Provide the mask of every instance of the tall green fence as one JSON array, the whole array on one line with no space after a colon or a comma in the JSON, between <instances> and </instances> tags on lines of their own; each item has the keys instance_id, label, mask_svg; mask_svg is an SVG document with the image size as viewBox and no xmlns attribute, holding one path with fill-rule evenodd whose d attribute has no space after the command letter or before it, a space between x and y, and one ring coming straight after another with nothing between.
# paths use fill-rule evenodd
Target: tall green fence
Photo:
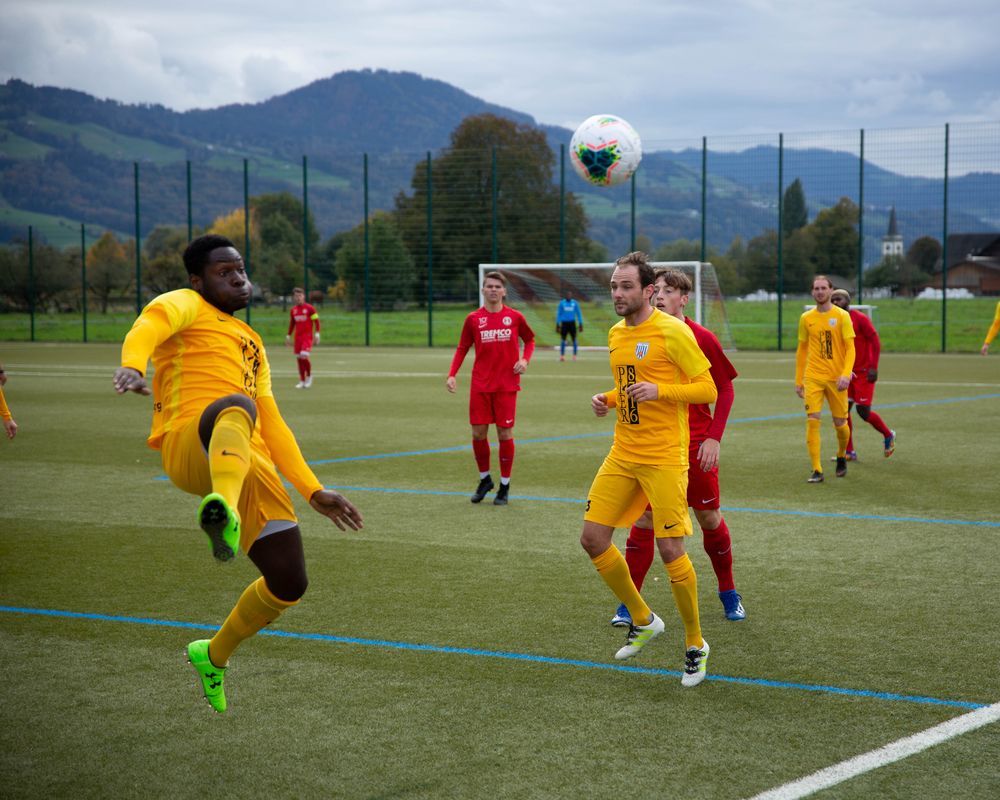
<instances>
[{"instance_id":1,"label":"tall green fence","mask_svg":"<svg viewBox=\"0 0 1000 800\"><path fill-rule=\"evenodd\" d=\"M812 274L826 273L855 294L855 302L870 305L887 351L971 351L979 348L1000 291L1000 122L905 130L868 130L739 136L644 142L645 160L631 182L610 189L590 186L572 172L565 143L384 154L345 154L335 162L304 155L296 163L220 152L194 162L158 154L145 162L121 163L85 187L93 196L93 217L79 222L41 211L3 218L9 245L0 249L0 340L117 341L143 304L157 293L187 285L180 254L190 237L209 230L230 236L243 253L257 293L247 316L272 341L284 335L291 287L303 286L320 310L326 345L453 345L463 316L478 302L477 264L609 261L632 248L649 251L659 260L711 260L718 272L736 345L745 349L793 349ZM3 187L5 198L17 193L22 206L57 208L43 168L34 187ZM602 342L602 331L586 330L594 345ZM10 222L27 217L23 230Z\"/></svg>"}]
</instances>

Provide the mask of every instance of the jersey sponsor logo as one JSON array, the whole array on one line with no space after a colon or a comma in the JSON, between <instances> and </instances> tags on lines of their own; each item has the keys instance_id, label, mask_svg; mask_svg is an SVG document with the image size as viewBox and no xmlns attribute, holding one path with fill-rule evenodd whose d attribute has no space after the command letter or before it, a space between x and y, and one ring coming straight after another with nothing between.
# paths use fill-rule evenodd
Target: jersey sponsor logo
<instances>
[{"instance_id":1,"label":"jersey sponsor logo","mask_svg":"<svg viewBox=\"0 0 1000 800\"><path fill-rule=\"evenodd\" d=\"M260 349L254 340L240 336L240 347L242 359L244 390L247 395L253 399L257 398L257 379L262 360Z\"/></svg>"},{"instance_id":2,"label":"jersey sponsor logo","mask_svg":"<svg viewBox=\"0 0 1000 800\"><path fill-rule=\"evenodd\" d=\"M636 383L636 369L634 365L627 364L616 367L616 372L618 391L618 421L624 424L639 425L638 403L627 394L626 388Z\"/></svg>"},{"instance_id":3,"label":"jersey sponsor logo","mask_svg":"<svg viewBox=\"0 0 1000 800\"><path fill-rule=\"evenodd\" d=\"M509 342L512 338L512 328L502 328L498 329L480 330L480 339L482 343L495 342Z\"/></svg>"},{"instance_id":4,"label":"jersey sponsor logo","mask_svg":"<svg viewBox=\"0 0 1000 800\"><path fill-rule=\"evenodd\" d=\"M512 323L512 318L508 316L504 316L502 319L502 324L505 326L510 326Z\"/></svg>"},{"instance_id":5,"label":"jersey sponsor logo","mask_svg":"<svg viewBox=\"0 0 1000 800\"><path fill-rule=\"evenodd\" d=\"M636 344L635 351L635 355L637 359L642 359L648 353L649 347L649 342L640 342Z\"/></svg>"}]
</instances>

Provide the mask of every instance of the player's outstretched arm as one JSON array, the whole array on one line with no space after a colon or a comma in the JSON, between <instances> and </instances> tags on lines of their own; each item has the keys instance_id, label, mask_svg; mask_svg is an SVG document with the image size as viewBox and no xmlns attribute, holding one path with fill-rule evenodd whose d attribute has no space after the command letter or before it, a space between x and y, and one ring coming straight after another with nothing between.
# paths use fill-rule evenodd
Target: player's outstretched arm
<instances>
[{"instance_id":1,"label":"player's outstretched arm","mask_svg":"<svg viewBox=\"0 0 1000 800\"><path fill-rule=\"evenodd\" d=\"M310 506L319 513L327 517L341 530L360 530L363 526L363 517L357 508L338 492L328 489L322 489L315 492L309 500Z\"/></svg>"},{"instance_id":2,"label":"player's outstretched arm","mask_svg":"<svg viewBox=\"0 0 1000 800\"><path fill-rule=\"evenodd\" d=\"M129 367L120 367L116 369L113 379L113 385L116 393L123 394L130 391L143 395L150 395L151 391L141 373L134 369Z\"/></svg>"}]
</instances>

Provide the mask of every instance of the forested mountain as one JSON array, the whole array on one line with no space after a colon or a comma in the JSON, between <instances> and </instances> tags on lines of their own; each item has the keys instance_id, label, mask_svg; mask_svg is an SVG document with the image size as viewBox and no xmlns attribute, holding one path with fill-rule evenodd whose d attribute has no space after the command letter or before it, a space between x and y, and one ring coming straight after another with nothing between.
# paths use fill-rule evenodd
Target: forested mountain
<instances>
[{"instance_id":1,"label":"forested mountain","mask_svg":"<svg viewBox=\"0 0 1000 800\"><path fill-rule=\"evenodd\" d=\"M363 218L366 153L370 211L393 208L397 195L410 192L414 171L427 155L447 146L458 123L470 116L489 113L543 130L554 152L569 142L570 130L537 124L529 115L488 103L443 82L404 72L364 70L340 73L260 103L227 105L216 109L176 112L158 105L128 105L71 90L32 86L15 78L0 87L0 241L23 237L27 224L34 224L39 237L57 241L74 223L132 233L135 226L135 163L140 175L141 230L144 236L156 225L183 225L187 218L186 162L191 162L192 215L197 226L242 206L244 158L247 162L250 194L286 191L301 196L304 155L308 160L308 199L319 229L325 237L356 226ZM757 147L734 153L709 152L705 232L711 244L723 249L737 236L748 239L777 224L777 148ZM654 247L678 238L701 238L701 151L647 153L637 178L636 228ZM907 245L922 234L940 235L943 181L899 175L865 163L865 233L871 250L884 232L890 206L894 206ZM858 158L846 152L785 149L784 184L801 177L811 214L847 195L857 202ZM630 245L631 197L627 187L595 190L576 178L566 164L566 189L577 195L588 213L590 236L615 253ZM1000 170L955 178L949 183L952 230L995 230L1000 222L995 198L1000 195Z\"/></svg>"}]
</instances>

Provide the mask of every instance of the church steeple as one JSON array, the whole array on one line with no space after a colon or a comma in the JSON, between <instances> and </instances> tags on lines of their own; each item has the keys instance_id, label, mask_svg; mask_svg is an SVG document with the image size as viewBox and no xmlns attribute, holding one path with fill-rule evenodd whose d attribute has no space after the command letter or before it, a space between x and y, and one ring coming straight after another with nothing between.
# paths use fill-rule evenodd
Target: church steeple
<instances>
[{"instance_id":1,"label":"church steeple","mask_svg":"<svg viewBox=\"0 0 1000 800\"><path fill-rule=\"evenodd\" d=\"M895 207L891 207L887 233L882 238L882 255L883 259L891 257L903 257L903 238L899 233Z\"/></svg>"}]
</instances>

